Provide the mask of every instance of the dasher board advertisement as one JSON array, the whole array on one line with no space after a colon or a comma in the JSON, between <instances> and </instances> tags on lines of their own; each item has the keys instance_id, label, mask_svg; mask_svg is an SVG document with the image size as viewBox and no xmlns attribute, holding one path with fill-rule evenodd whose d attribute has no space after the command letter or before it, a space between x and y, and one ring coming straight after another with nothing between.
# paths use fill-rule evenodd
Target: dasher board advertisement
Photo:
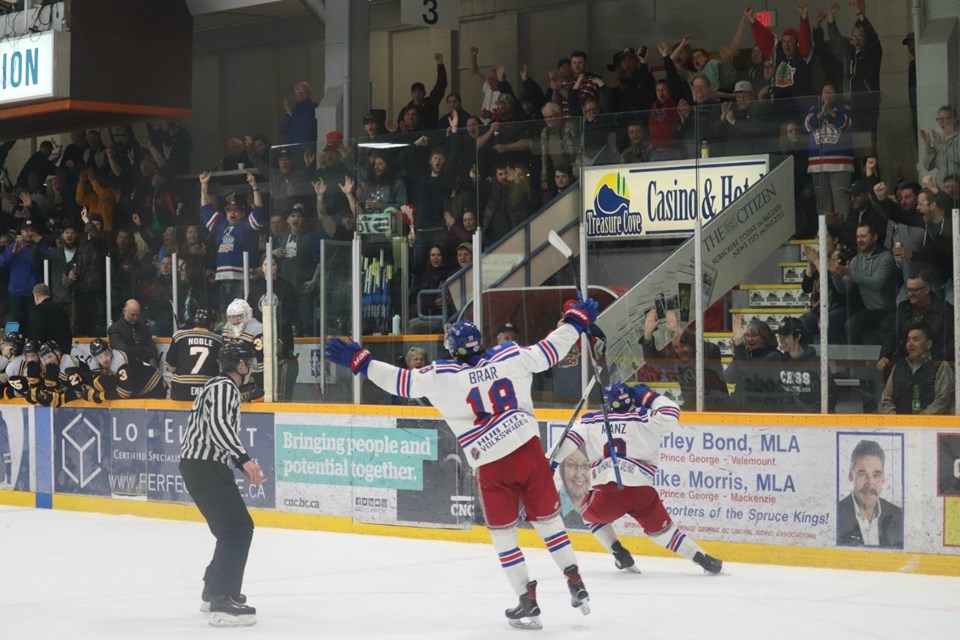
<instances>
[{"instance_id":1,"label":"dasher board advertisement","mask_svg":"<svg viewBox=\"0 0 960 640\"><path fill-rule=\"evenodd\" d=\"M585 167L583 171L583 207L588 238L596 240L616 240L646 238L682 238L693 234L697 214L705 225L769 172L769 155L722 158Z\"/></svg>"}]
</instances>

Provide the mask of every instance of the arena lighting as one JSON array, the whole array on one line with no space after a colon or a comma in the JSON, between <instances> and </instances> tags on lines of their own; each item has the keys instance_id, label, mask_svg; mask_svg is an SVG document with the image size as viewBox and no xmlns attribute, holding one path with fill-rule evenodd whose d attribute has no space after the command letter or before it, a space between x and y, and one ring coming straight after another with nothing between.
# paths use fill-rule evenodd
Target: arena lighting
<instances>
[{"instance_id":1,"label":"arena lighting","mask_svg":"<svg viewBox=\"0 0 960 640\"><path fill-rule=\"evenodd\" d=\"M400 148L410 146L410 144L406 143L378 142L363 142L356 145L358 147L374 149L383 149Z\"/></svg>"}]
</instances>

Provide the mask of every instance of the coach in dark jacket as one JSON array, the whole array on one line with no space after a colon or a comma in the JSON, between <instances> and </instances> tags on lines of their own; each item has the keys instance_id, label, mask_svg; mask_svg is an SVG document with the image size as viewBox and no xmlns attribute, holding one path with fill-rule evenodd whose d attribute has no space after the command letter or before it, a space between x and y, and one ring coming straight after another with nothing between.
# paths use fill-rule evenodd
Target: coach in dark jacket
<instances>
[{"instance_id":1,"label":"coach in dark jacket","mask_svg":"<svg viewBox=\"0 0 960 640\"><path fill-rule=\"evenodd\" d=\"M131 299L126 302L122 311L122 317L113 323L108 330L108 337L111 348L124 351L129 358L152 364L156 364L158 354L149 329L140 319L141 309L138 301Z\"/></svg>"},{"instance_id":2,"label":"coach in dark jacket","mask_svg":"<svg viewBox=\"0 0 960 640\"><path fill-rule=\"evenodd\" d=\"M65 310L52 300L50 287L42 283L33 286L34 307L30 325L29 339L37 341L41 344L47 341L55 341L63 354L69 354L72 350L72 335L70 318Z\"/></svg>"}]
</instances>

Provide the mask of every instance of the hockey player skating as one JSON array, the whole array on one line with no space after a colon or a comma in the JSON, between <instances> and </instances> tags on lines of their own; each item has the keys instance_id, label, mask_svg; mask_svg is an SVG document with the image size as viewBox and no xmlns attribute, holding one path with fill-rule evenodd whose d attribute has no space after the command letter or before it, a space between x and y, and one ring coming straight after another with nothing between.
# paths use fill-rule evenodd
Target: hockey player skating
<instances>
[{"instance_id":1,"label":"hockey player skating","mask_svg":"<svg viewBox=\"0 0 960 640\"><path fill-rule=\"evenodd\" d=\"M572 605L586 615L589 611L589 600L561 517L559 497L541 446L530 392L533 373L546 370L557 363L595 319L599 308L593 299L576 304L563 315L564 322L544 339L527 348L508 342L484 351L481 333L471 322L457 322L449 328L445 344L452 357L416 370L401 369L373 359L370 352L357 343L335 338L326 343L327 358L367 377L385 391L403 397L426 397L441 413L456 436L468 462L477 470L477 478L485 519L502 568L520 600L517 606L505 612L511 627L541 629L540 612L536 597L537 581L531 581L518 540L519 509L521 501L527 518L544 540L552 558L566 577Z\"/></svg>"},{"instance_id":2,"label":"hockey player skating","mask_svg":"<svg viewBox=\"0 0 960 640\"><path fill-rule=\"evenodd\" d=\"M654 542L696 563L709 573L716 574L721 571L722 561L712 557L675 525L663 505L653 482L657 469L656 465L661 439L679 425L679 408L676 403L642 385L631 387L623 383L612 383L602 390L611 412L608 416L611 439L616 450L623 486L622 490L617 489L613 461L608 454L608 441L602 412L587 412L558 444L559 448L553 458L560 462L583 445L592 464L592 490L584 499L580 509L585 523L608 551L613 554L617 568L639 572L631 555L619 542L612 523L626 514L632 516Z\"/></svg>"}]
</instances>

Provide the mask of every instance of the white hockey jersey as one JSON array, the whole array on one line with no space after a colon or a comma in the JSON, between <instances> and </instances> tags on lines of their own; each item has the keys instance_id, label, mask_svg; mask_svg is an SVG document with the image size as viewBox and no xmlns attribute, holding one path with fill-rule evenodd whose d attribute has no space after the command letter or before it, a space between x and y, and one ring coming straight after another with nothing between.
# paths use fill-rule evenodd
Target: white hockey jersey
<instances>
[{"instance_id":1,"label":"white hockey jersey","mask_svg":"<svg viewBox=\"0 0 960 640\"><path fill-rule=\"evenodd\" d=\"M389 393L406 398L426 397L441 412L473 468L505 457L539 433L531 396L532 374L552 367L568 352L580 335L572 325L565 323L542 340L529 347L521 347L511 342L489 349L475 366L455 361L441 360L418 370L403 369L375 360L370 363L367 374L370 380Z\"/></svg>"},{"instance_id":2,"label":"white hockey jersey","mask_svg":"<svg viewBox=\"0 0 960 640\"><path fill-rule=\"evenodd\" d=\"M626 486L653 486L657 471L660 444L664 436L678 426L680 412L677 404L663 395L658 395L649 408L635 408L625 412L612 412L608 414L612 440L618 459L622 482ZM609 454L609 444L605 430L602 410L584 414L558 445L559 449L556 459L563 460L579 447L584 446L588 458L591 463L591 484L595 487L616 481L613 461Z\"/></svg>"}]
</instances>

